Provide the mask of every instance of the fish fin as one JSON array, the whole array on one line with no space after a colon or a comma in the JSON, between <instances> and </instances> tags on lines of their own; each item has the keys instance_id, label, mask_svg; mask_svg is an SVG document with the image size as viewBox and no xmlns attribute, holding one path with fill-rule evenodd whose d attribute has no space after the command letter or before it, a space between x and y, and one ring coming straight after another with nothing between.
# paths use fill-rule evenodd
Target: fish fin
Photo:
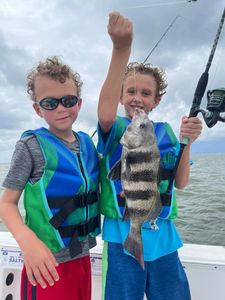
<instances>
[{"instance_id":1,"label":"fish fin","mask_svg":"<svg viewBox=\"0 0 225 300\"><path fill-rule=\"evenodd\" d=\"M159 230L159 228L157 224L156 223L157 219L153 220L151 220L150 223L150 229L153 230Z\"/></svg>"},{"instance_id":2,"label":"fish fin","mask_svg":"<svg viewBox=\"0 0 225 300\"><path fill-rule=\"evenodd\" d=\"M107 176L108 179L116 180L121 179L121 160L120 160L116 162L110 170Z\"/></svg>"},{"instance_id":3,"label":"fish fin","mask_svg":"<svg viewBox=\"0 0 225 300\"><path fill-rule=\"evenodd\" d=\"M129 210L126 204L125 206L123 216L122 221L129 220L130 219L130 215Z\"/></svg>"},{"instance_id":4,"label":"fish fin","mask_svg":"<svg viewBox=\"0 0 225 300\"><path fill-rule=\"evenodd\" d=\"M139 227L132 226L132 223L131 225L130 232L123 245L123 248L136 258L135 259L139 262L139 263L143 270L144 270L145 267L143 255L142 241L141 232L141 228Z\"/></svg>"},{"instance_id":5,"label":"fish fin","mask_svg":"<svg viewBox=\"0 0 225 300\"><path fill-rule=\"evenodd\" d=\"M158 192L156 197L157 197L155 206L153 210L151 210L150 214L148 216L148 220L156 220L161 212L162 208L162 203L161 201L159 192Z\"/></svg>"}]
</instances>

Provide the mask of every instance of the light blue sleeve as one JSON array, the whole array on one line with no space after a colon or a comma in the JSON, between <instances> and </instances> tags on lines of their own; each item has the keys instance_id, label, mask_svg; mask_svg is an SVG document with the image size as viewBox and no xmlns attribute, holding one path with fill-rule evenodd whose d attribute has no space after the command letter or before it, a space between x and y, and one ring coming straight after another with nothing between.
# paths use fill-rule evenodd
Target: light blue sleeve
<instances>
[{"instance_id":1,"label":"light blue sleeve","mask_svg":"<svg viewBox=\"0 0 225 300\"><path fill-rule=\"evenodd\" d=\"M104 133L101 128L99 124L99 122L97 128L98 137L97 150L101 155L106 156L109 152L111 148L113 142L115 138L116 132L116 128L117 124L116 121L115 121L112 127L108 133Z\"/></svg>"}]
</instances>

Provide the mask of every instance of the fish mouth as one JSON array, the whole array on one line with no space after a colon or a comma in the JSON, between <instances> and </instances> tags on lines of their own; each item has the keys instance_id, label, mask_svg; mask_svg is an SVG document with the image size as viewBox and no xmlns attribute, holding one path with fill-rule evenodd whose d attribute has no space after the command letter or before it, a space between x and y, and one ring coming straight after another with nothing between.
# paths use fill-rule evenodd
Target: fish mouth
<instances>
[{"instance_id":1,"label":"fish mouth","mask_svg":"<svg viewBox=\"0 0 225 300\"><path fill-rule=\"evenodd\" d=\"M131 105L131 107L133 110L137 110L135 109L139 110L143 110L144 112L144 107L143 106Z\"/></svg>"},{"instance_id":2,"label":"fish mouth","mask_svg":"<svg viewBox=\"0 0 225 300\"><path fill-rule=\"evenodd\" d=\"M138 107L134 107L134 113L132 119L133 120L137 119L139 117L146 115L146 113L143 108Z\"/></svg>"}]
</instances>

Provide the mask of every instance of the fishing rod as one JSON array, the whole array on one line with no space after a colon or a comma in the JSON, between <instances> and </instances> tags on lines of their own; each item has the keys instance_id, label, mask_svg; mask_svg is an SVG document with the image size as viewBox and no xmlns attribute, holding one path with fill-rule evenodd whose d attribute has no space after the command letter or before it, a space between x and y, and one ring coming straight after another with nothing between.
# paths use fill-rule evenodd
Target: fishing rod
<instances>
[{"instance_id":1,"label":"fishing rod","mask_svg":"<svg viewBox=\"0 0 225 300\"><path fill-rule=\"evenodd\" d=\"M210 112L206 112L200 108L201 102L206 89L208 83L209 73L208 74L215 53L218 42L222 29L225 17L225 7L224 9L219 26L217 32L206 66L205 70L202 74L199 80L195 91L193 100L191 108L189 113L189 117L195 117L200 112L202 113L205 121L208 127L213 127L217 121L225 121L224 118L219 115L220 113L225 111L225 89L216 89L212 91L207 93L208 103L207 108Z\"/></svg>"},{"instance_id":2,"label":"fishing rod","mask_svg":"<svg viewBox=\"0 0 225 300\"><path fill-rule=\"evenodd\" d=\"M208 74L215 52L220 35L223 25L225 17L225 7L224 9L219 26L213 45L212 49L207 62L205 70L201 76L198 83L195 91L191 109L190 110L189 117L195 117L200 112L202 113L207 126L212 127L219 121L225 121L225 119L218 114L225 111L225 93L224 89L216 89L211 92L209 90L207 94L208 102L207 108L210 112L207 112L201 109L200 108L201 101L205 92L208 81L209 74Z\"/></svg>"},{"instance_id":3,"label":"fishing rod","mask_svg":"<svg viewBox=\"0 0 225 300\"><path fill-rule=\"evenodd\" d=\"M193 100L191 108L189 113L189 117L196 117L199 112L201 112L208 127L212 127L219 121L225 122L225 117L220 116L220 112L225 112L225 88L216 89L207 92L208 103L207 107L208 111L204 111L204 110L200 108L201 102L207 86L209 74L208 74L215 52L223 25L225 17L225 7L221 19L213 45L207 62L205 70L202 74L199 80L195 91ZM172 177L167 190L169 193L172 186L172 180L175 179L176 173L184 148L188 144L189 140L188 138L183 138L180 143L180 150L173 170Z\"/></svg>"}]
</instances>

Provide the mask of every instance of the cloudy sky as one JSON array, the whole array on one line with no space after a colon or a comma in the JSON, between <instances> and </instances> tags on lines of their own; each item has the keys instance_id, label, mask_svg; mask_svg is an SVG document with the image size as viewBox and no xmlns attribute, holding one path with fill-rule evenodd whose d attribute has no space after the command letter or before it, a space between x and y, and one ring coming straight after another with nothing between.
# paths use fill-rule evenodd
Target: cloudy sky
<instances>
[{"instance_id":1,"label":"cloudy sky","mask_svg":"<svg viewBox=\"0 0 225 300\"><path fill-rule=\"evenodd\" d=\"M134 39L130 61L143 61L158 41L174 18L179 16L172 27L153 52L148 61L163 68L167 74L169 84L167 93L164 97L159 107L151 114L151 118L156 121L168 121L178 135L180 120L183 115L188 115L196 86L199 79L205 68L224 8L225 0L200 0L191 3L186 0L103 0L82 1L76 0L0 0L0 7L0 162L9 162L16 141L24 130L44 125L43 121L34 112L30 101L26 93L26 73L41 60L48 56L57 55L66 63L79 72L84 83L82 92L83 106L73 130L82 130L91 134L94 130L97 122L96 114L99 91L106 75L111 53L111 41L107 33L108 12L116 10L130 19L134 25ZM225 87L225 27L221 34L220 38L209 74L209 79L207 90L220 87ZM205 124L201 138L195 147L196 151L225 151L225 123L218 123L209 130ZM202 100L202 107L206 108L206 95ZM119 108L121 115L123 110Z\"/></svg>"}]
</instances>

